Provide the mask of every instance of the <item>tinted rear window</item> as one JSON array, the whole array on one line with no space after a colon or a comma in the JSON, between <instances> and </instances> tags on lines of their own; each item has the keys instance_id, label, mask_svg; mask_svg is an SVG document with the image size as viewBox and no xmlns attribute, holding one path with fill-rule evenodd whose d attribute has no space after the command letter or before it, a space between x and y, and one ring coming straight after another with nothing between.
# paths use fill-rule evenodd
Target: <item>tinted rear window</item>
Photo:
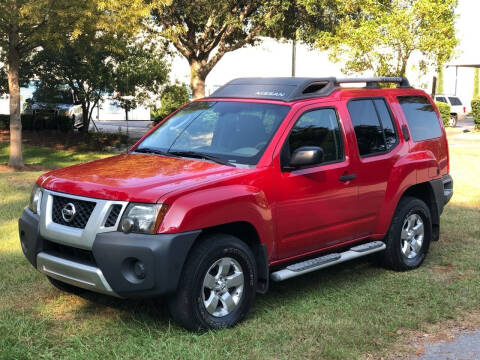
<instances>
[{"instance_id":1,"label":"tinted rear window","mask_svg":"<svg viewBox=\"0 0 480 360\"><path fill-rule=\"evenodd\" d=\"M439 120L433 107L427 98L422 96L405 96L403 97L398 97L399 102L406 117L411 135L414 141L419 141L441 137L441 130Z\"/></svg>"},{"instance_id":2,"label":"tinted rear window","mask_svg":"<svg viewBox=\"0 0 480 360\"><path fill-rule=\"evenodd\" d=\"M459 98L455 97L449 97L450 103L453 106L461 106L462 104L462 103Z\"/></svg>"},{"instance_id":3,"label":"tinted rear window","mask_svg":"<svg viewBox=\"0 0 480 360\"><path fill-rule=\"evenodd\" d=\"M447 103L447 101L445 97L436 97L436 101L443 102L443 103Z\"/></svg>"}]
</instances>

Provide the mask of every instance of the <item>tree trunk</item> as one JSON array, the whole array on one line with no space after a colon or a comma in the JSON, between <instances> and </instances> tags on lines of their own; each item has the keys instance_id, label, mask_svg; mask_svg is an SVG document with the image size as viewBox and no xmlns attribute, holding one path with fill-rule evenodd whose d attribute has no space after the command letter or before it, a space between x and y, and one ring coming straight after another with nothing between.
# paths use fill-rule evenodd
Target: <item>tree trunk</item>
<instances>
[{"instance_id":1,"label":"tree trunk","mask_svg":"<svg viewBox=\"0 0 480 360\"><path fill-rule=\"evenodd\" d=\"M81 132L88 133L90 119L89 114L89 107L86 103L82 102L82 123L83 125L81 129L80 128Z\"/></svg>"},{"instance_id":2,"label":"tree trunk","mask_svg":"<svg viewBox=\"0 0 480 360\"><path fill-rule=\"evenodd\" d=\"M191 74L190 85L192 92L193 99L197 99L205 97L205 81L207 74L205 74L203 68L206 64L205 62L201 62L193 60L189 61Z\"/></svg>"},{"instance_id":3,"label":"tree trunk","mask_svg":"<svg viewBox=\"0 0 480 360\"><path fill-rule=\"evenodd\" d=\"M17 47L18 43L18 38L17 27L13 26L9 33L8 66L8 78L10 101L10 152L8 165L16 169L22 168L24 165L22 153L22 129L20 109L20 97L19 74L20 53Z\"/></svg>"}]
</instances>

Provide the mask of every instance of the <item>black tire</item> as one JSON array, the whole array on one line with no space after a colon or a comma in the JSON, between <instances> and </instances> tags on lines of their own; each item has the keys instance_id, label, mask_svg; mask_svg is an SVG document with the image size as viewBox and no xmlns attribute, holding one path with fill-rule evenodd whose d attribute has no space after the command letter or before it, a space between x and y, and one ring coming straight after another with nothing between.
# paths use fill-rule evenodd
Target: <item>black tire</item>
<instances>
[{"instance_id":1,"label":"black tire","mask_svg":"<svg viewBox=\"0 0 480 360\"><path fill-rule=\"evenodd\" d=\"M168 303L170 312L175 321L185 328L193 331L225 328L234 326L245 317L254 301L257 281L257 270L255 260L251 250L244 242L233 236L225 234L215 234L206 236L193 248L184 266L176 293L170 297ZM207 309L204 303L205 293L209 291L214 292L214 290L209 290L204 287L204 280L209 270L216 272L215 268L210 268L221 259L231 259L239 265L243 274L243 290L237 304L231 312L223 316L213 316ZM218 309L225 305L219 301Z\"/></svg>"},{"instance_id":2,"label":"black tire","mask_svg":"<svg viewBox=\"0 0 480 360\"><path fill-rule=\"evenodd\" d=\"M455 115L450 115L449 126L452 127L456 127L458 120L458 115L454 114Z\"/></svg>"},{"instance_id":3,"label":"black tire","mask_svg":"<svg viewBox=\"0 0 480 360\"><path fill-rule=\"evenodd\" d=\"M422 264L428 252L432 235L432 226L430 210L424 202L417 198L408 196L401 199L398 205L385 240L387 248L382 255L382 263L388 268L398 271L405 271L417 268ZM412 214L414 217L419 216L423 224L424 231L422 244L419 250L414 252L417 255L410 254L411 258L402 251L402 245L406 243L402 239L402 231L405 225L408 227L407 220Z\"/></svg>"},{"instance_id":4,"label":"black tire","mask_svg":"<svg viewBox=\"0 0 480 360\"><path fill-rule=\"evenodd\" d=\"M77 287L60 281L51 277L47 276L48 279L51 284L55 287L61 291L66 292L73 294L77 294L82 293L83 289Z\"/></svg>"}]
</instances>

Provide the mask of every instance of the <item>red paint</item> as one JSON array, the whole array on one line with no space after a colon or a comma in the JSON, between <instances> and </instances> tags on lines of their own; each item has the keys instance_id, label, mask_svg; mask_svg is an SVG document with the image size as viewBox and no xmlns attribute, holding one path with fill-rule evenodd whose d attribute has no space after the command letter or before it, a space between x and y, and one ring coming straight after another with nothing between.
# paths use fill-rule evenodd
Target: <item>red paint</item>
<instances>
[{"instance_id":1,"label":"red paint","mask_svg":"<svg viewBox=\"0 0 480 360\"><path fill-rule=\"evenodd\" d=\"M40 177L37 183L44 187L55 191L91 197L126 201L167 203L169 208L158 231L165 233L184 232L234 222L247 222L254 226L262 242L266 244L271 265L369 238L380 239L385 235L400 197L410 186L437 178L449 172L448 144L442 122L442 134L441 138L415 143L412 139L405 141L400 128L407 123L396 96L415 95L428 96L423 91L412 89L376 89L342 88L327 97L290 102L291 110L279 128L256 167L243 169L214 164L206 161L141 154L126 154L52 171ZM282 172L280 166L280 150L296 120L306 110L320 107L334 107L339 115L345 147L345 158L342 162L289 172ZM348 100L363 97L385 97L391 111L399 138L398 145L386 154L364 158L359 157L354 131L347 108ZM277 101L241 99L216 99L241 102L286 103ZM348 173L356 173L356 179L343 183L337 178Z\"/></svg>"}]
</instances>

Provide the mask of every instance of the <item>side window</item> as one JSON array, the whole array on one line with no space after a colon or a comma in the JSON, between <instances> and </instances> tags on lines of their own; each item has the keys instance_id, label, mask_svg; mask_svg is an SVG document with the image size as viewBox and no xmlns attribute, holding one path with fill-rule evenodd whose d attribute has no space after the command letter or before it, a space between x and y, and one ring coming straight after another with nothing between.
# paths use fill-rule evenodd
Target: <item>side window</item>
<instances>
[{"instance_id":1,"label":"side window","mask_svg":"<svg viewBox=\"0 0 480 360\"><path fill-rule=\"evenodd\" d=\"M461 106L462 104L461 100L457 97L449 97L450 103L453 106Z\"/></svg>"},{"instance_id":2,"label":"side window","mask_svg":"<svg viewBox=\"0 0 480 360\"><path fill-rule=\"evenodd\" d=\"M390 113L384 99L379 99L373 100L382 124L384 135L385 136L386 150L388 151L395 147L397 143L397 133Z\"/></svg>"},{"instance_id":3,"label":"side window","mask_svg":"<svg viewBox=\"0 0 480 360\"><path fill-rule=\"evenodd\" d=\"M440 102L447 103L447 101L445 97L438 96L437 98L436 96L436 101Z\"/></svg>"},{"instance_id":4,"label":"side window","mask_svg":"<svg viewBox=\"0 0 480 360\"><path fill-rule=\"evenodd\" d=\"M392 118L384 99L360 99L358 100L353 100L348 103L348 108L355 132L360 156L366 156L383 153L392 149L397 143L397 133Z\"/></svg>"},{"instance_id":5,"label":"side window","mask_svg":"<svg viewBox=\"0 0 480 360\"><path fill-rule=\"evenodd\" d=\"M419 141L441 137L440 122L429 100L423 96L403 96L398 98L400 104L403 112L407 120L412 139L415 141Z\"/></svg>"},{"instance_id":6,"label":"side window","mask_svg":"<svg viewBox=\"0 0 480 360\"><path fill-rule=\"evenodd\" d=\"M344 150L342 137L337 116L334 109L326 108L305 112L298 120L292 129L286 144L285 155L289 158L297 148L304 146L318 146L322 148L324 152L324 158L323 162L333 162L343 160L344 156Z\"/></svg>"}]
</instances>

